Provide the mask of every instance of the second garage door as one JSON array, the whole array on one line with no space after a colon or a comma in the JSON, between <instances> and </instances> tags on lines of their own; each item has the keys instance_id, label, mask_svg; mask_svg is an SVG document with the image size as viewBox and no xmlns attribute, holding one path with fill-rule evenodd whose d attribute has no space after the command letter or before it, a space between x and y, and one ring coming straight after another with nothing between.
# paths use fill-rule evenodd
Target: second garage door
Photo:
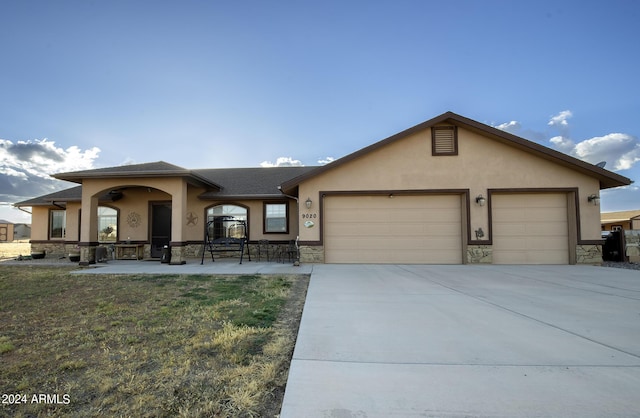
<instances>
[{"instance_id":1,"label":"second garage door","mask_svg":"<svg viewBox=\"0 0 640 418\"><path fill-rule=\"evenodd\" d=\"M566 194L558 193L547 194L496 194L492 198L493 244L493 264L569 264L569 251L567 198Z\"/></svg>"},{"instance_id":2,"label":"second garage door","mask_svg":"<svg viewBox=\"0 0 640 418\"><path fill-rule=\"evenodd\" d=\"M324 202L324 233L325 263L391 263L462 264L461 198L457 195L402 195L392 196L326 196Z\"/></svg>"}]
</instances>

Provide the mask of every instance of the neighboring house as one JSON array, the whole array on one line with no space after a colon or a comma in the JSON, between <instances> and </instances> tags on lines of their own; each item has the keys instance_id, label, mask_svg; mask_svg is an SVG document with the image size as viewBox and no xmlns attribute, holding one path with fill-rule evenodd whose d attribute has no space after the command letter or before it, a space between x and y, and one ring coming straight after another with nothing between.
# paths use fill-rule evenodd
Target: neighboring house
<instances>
[{"instance_id":1,"label":"neighboring house","mask_svg":"<svg viewBox=\"0 0 640 418\"><path fill-rule=\"evenodd\" d=\"M6 220L1 220L0 218L0 242L12 242L14 239L14 225L13 223Z\"/></svg>"},{"instance_id":2,"label":"neighboring house","mask_svg":"<svg viewBox=\"0 0 640 418\"><path fill-rule=\"evenodd\" d=\"M605 212L601 214L601 225L602 231L610 231L623 230L640 229L640 210L633 210L631 211Z\"/></svg>"},{"instance_id":3,"label":"neighboring house","mask_svg":"<svg viewBox=\"0 0 640 418\"><path fill-rule=\"evenodd\" d=\"M171 263L184 263L186 259L201 254L206 221L216 219L214 235L247 235L251 244L265 239L280 244L298 237L302 262L349 263L422 263L445 264L483 263L510 264L568 264L601 262L599 190L631 184L628 178L470 119L448 112L321 167L293 167L190 170L161 162L57 174L53 177L81 184L81 186L15 204L21 207L32 206L32 247L64 252L78 244L83 265L95 261L95 248L103 242L138 244L145 257L160 257L163 245L171 243ZM239 231L235 220L246 220L248 231Z\"/></svg>"}]
</instances>

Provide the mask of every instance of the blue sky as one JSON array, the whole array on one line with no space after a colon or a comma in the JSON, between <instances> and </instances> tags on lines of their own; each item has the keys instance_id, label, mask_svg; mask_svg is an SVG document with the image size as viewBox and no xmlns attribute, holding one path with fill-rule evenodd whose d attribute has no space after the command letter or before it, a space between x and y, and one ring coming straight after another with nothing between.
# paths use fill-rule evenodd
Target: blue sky
<instances>
[{"instance_id":1,"label":"blue sky","mask_svg":"<svg viewBox=\"0 0 640 418\"><path fill-rule=\"evenodd\" d=\"M640 3L633 1L347 1L65 1L0 1L0 217L22 223L27 217L8 204L72 185L48 179L50 173L162 160L188 168L260 166L271 164L316 164L345 155L449 110L594 163L606 159L608 168L636 181L640 176L640 83L638 75ZM640 191L634 186L602 193L602 211L640 209Z\"/></svg>"}]
</instances>

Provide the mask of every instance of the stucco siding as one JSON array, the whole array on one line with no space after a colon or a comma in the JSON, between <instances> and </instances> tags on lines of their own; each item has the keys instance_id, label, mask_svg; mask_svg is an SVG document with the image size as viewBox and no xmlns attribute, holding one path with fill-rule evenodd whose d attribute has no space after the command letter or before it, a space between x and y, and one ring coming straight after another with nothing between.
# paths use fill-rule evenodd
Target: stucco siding
<instances>
[{"instance_id":1,"label":"stucco siding","mask_svg":"<svg viewBox=\"0 0 640 418\"><path fill-rule=\"evenodd\" d=\"M480 194L487 195L487 190L492 188L539 189L564 187L577 189L579 193L581 238L587 240L600 239L599 207L586 204L588 194L599 194L599 184L596 179L526 152L464 129L458 129L459 154L455 156L431 156L431 129L426 129L412 134L401 140L387 145L302 182L299 187L300 199L310 197L317 203L323 191L404 190L451 189L468 189L472 200ZM469 220L471 228L488 230L489 215L488 208L472 204L470 208ZM302 228L305 219L301 219L301 240L320 241L320 232L316 229ZM310 216L320 216L319 207L315 206L312 210L301 209Z\"/></svg>"}]
</instances>

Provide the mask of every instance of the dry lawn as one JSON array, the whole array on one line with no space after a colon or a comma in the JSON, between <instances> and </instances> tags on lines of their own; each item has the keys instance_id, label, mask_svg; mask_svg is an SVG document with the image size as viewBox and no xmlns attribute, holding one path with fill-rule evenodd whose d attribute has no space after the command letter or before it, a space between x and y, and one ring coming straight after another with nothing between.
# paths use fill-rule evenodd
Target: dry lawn
<instances>
[{"instance_id":1,"label":"dry lawn","mask_svg":"<svg viewBox=\"0 0 640 418\"><path fill-rule=\"evenodd\" d=\"M261 417L278 416L308 281L308 276L271 276L123 275L85 276L68 273L75 267L9 266L0 264L0 390L2 394L19 394L22 404L0 405L0 416L31 417L102 417L107 416L138 417ZM45 402L34 402L33 394L52 395Z\"/></svg>"},{"instance_id":2,"label":"dry lawn","mask_svg":"<svg viewBox=\"0 0 640 418\"><path fill-rule=\"evenodd\" d=\"M5 242L0 242L0 260L12 259L17 257L21 255L23 256L30 255L31 247L28 240L19 240L21 241Z\"/></svg>"}]
</instances>

